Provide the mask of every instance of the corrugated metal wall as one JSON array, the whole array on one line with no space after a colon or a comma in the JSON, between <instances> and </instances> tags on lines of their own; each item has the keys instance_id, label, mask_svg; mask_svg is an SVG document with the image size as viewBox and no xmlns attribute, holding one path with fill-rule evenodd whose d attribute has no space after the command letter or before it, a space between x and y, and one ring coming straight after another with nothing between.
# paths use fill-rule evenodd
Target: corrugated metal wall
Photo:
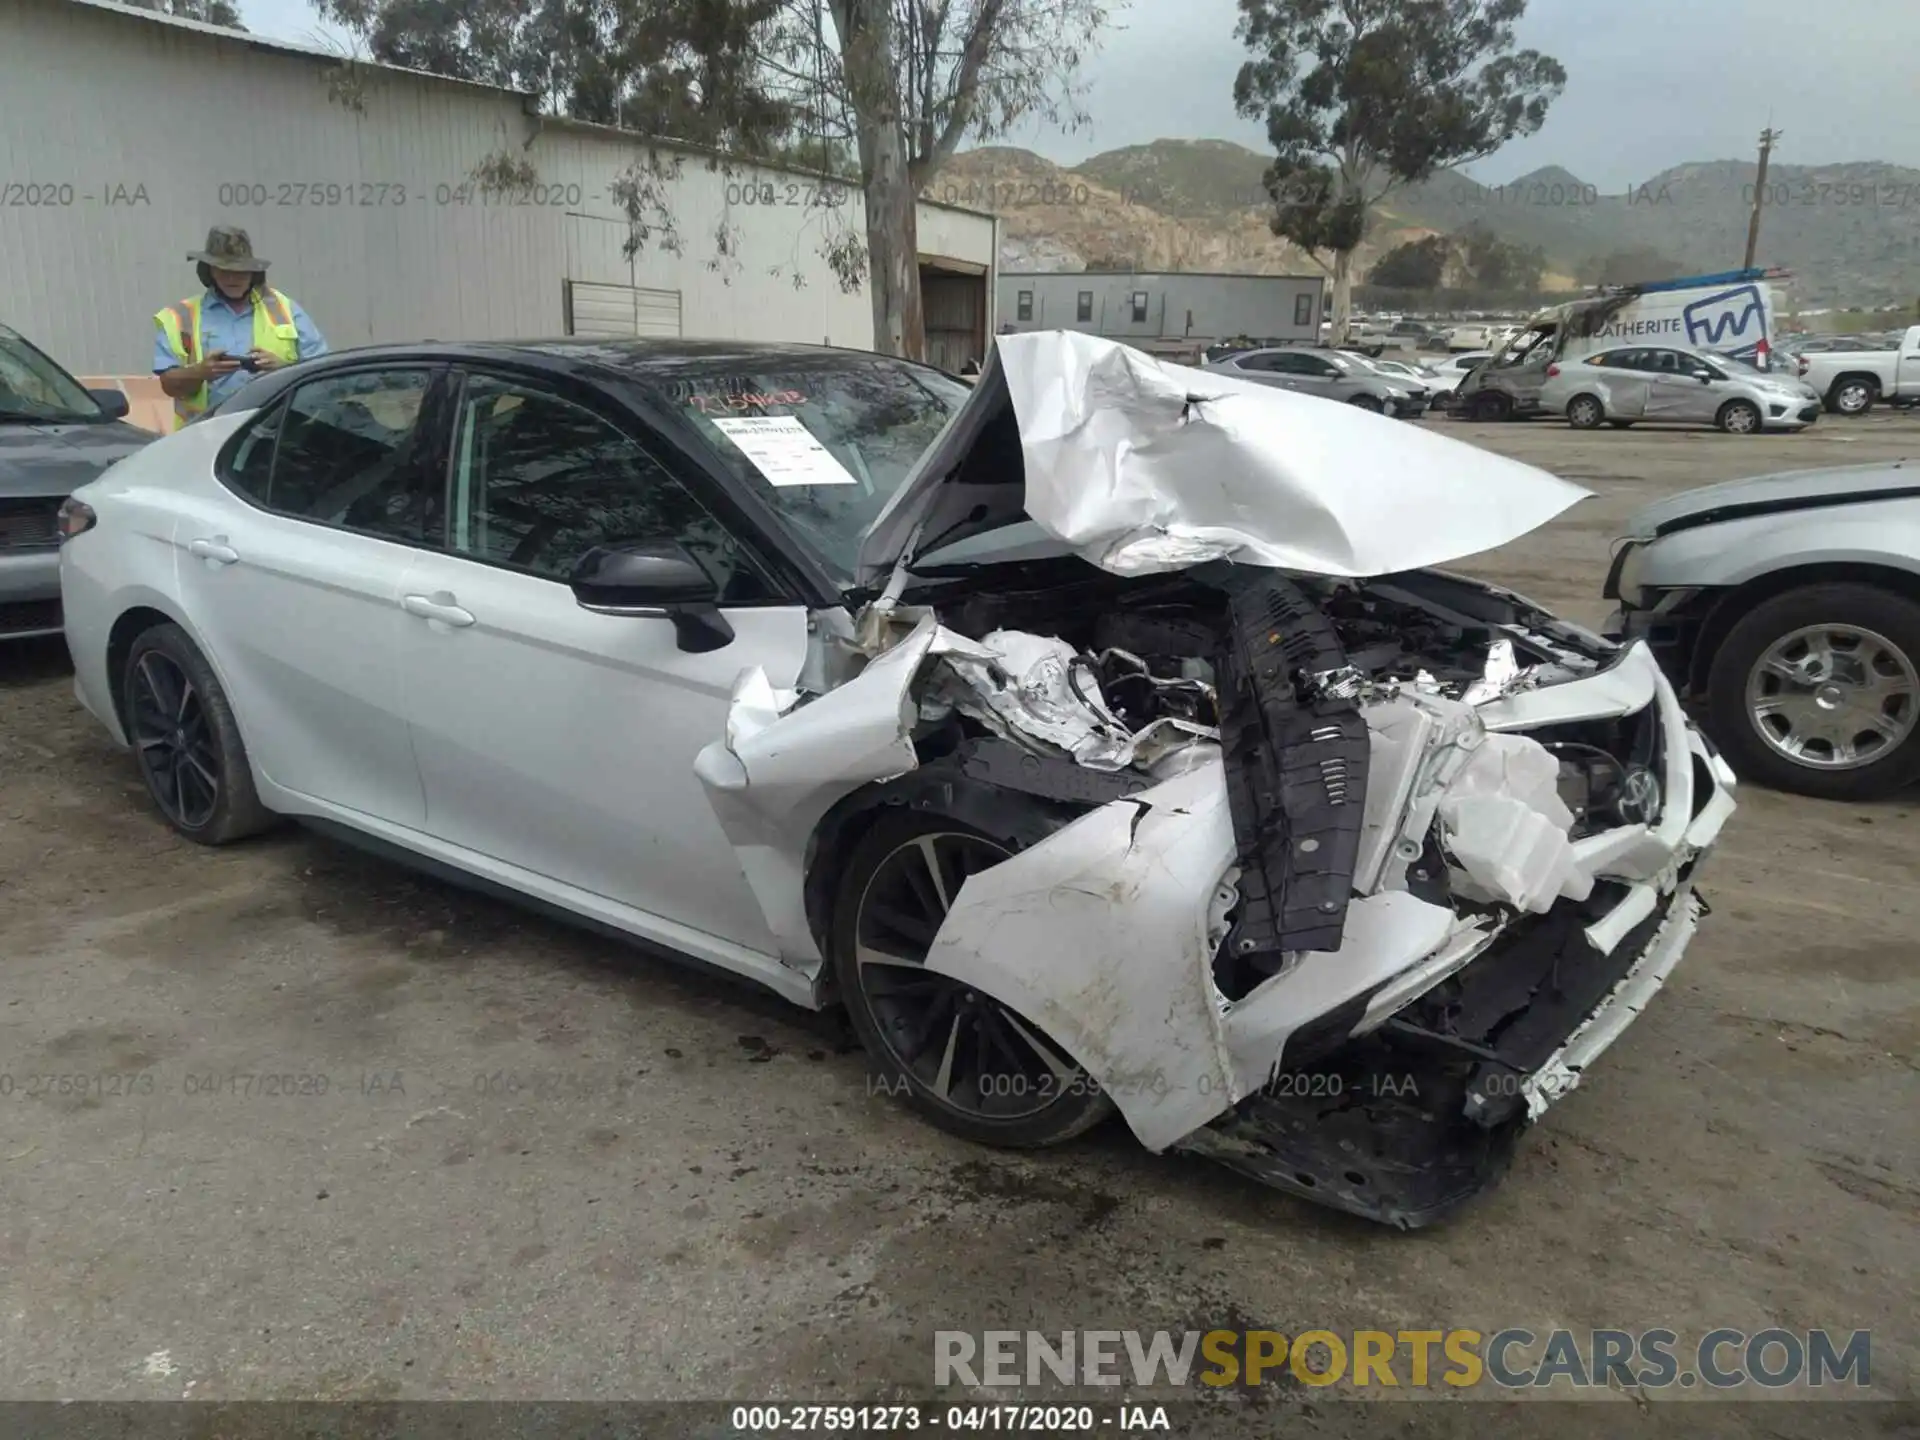
<instances>
[{"instance_id":1,"label":"corrugated metal wall","mask_svg":"<svg viewBox=\"0 0 1920 1440\"><path fill-rule=\"evenodd\" d=\"M60 0L0 0L0 183L13 188L0 196L0 316L80 373L128 373L150 368L154 310L198 288L185 255L220 221L246 226L274 281L310 311L335 347L409 339L511 338L562 333L567 279L678 292L683 334L870 345L872 308L866 293L843 293L819 252L827 233L865 227L858 194L848 193L834 220L807 202L812 182L772 171L711 169L704 157L686 156L670 197L684 252L677 257L652 244L629 262L620 251L628 230L609 192L614 178L645 150L625 136L539 122L510 94L365 66L346 72L324 60ZM528 203L484 202L468 182L473 165L501 149L528 159L541 178ZM992 218L923 206L922 227L958 258L992 264ZM737 258L712 266L715 231L724 221Z\"/></svg>"}]
</instances>

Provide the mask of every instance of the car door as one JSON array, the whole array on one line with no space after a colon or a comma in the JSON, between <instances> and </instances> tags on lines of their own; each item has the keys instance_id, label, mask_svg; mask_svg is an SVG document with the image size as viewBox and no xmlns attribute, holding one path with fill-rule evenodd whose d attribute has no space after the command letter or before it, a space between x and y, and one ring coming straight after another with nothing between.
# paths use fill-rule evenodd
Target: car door
<instances>
[{"instance_id":1,"label":"car door","mask_svg":"<svg viewBox=\"0 0 1920 1440\"><path fill-rule=\"evenodd\" d=\"M175 531L181 604L226 690L253 764L273 787L400 825L418 826L426 807L400 702L397 664L404 617L400 607L401 582L427 532L429 431L443 373L427 365L389 365L329 373L300 385L245 426L215 462L222 489L207 495L182 495Z\"/></svg>"},{"instance_id":2,"label":"car door","mask_svg":"<svg viewBox=\"0 0 1920 1440\"><path fill-rule=\"evenodd\" d=\"M1572 363L1593 370L1592 383L1604 393L1607 412L1611 419L1647 419L1647 407L1653 381L1652 372L1647 368L1649 352L1642 348L1630 348L1603 353Z\"/></svg>"},{"instance_id":3,"label":"car door","mask_svg":"<svg viewBox=\"0 0 1920 1440\"><path fill-rule=\"evenodd\" d=\"M669 470L634 418L526 378L468 367L451 402L446 549L419 555L403 583L402 695L425 791L428 832L469 851L765 954L776 946L692 767L700 749L725 735L732 686L743 670L762 666L776 688L794 684L807 648L807 610L779 594L745 544L721 526L699 496L705 477ZM606 614L581 608L565 580L577 558L598 544L666 539L686 546L721 582L720 606L735 636L707 654L684 651L666 615Z\"/></svg>"},{"instance_id":4,"label":"car door","mask_svg":"<svg viewBox=\"0 0 1920 1440\"><path fill-rule=\"evenodd\" d=\"M1727 395L1729 383L1721 370L1707 365L1696 356L1685 352L1664 348L1649 351L1651 381L1648 404L1648 418L1677 423L1711 422Z\"/></svg>"}]
</instances>

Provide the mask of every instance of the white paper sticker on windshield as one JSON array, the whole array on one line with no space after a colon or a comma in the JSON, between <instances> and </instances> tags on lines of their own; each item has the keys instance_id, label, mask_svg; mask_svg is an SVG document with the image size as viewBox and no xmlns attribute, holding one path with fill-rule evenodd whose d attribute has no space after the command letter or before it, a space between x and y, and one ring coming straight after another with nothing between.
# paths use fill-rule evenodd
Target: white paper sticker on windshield
<instances>
[{"instance_id":1,"label":"white paper sticker on windshield","mask_svg":"<svg viewBox=\"0 0 1920 1440\"><path fill-rule=\"evenodd\" d=\"M795 416L715 418L710 422L730 439L771 483L777 487L856 484L856 479Z\"/></svg>"}]
</instances>

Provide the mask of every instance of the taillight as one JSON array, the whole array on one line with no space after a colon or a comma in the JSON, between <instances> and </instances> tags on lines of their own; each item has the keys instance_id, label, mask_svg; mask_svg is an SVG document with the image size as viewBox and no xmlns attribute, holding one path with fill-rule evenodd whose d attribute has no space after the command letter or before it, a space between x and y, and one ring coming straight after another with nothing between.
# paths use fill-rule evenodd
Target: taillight
<instances>
[{"instance_id":1,"label":"taillight","mask_svg":"<svg viewBox=\"0 0 1920 1440\"><path fill-rule=\"evenodd\" d=\"M61 505L57 513L57 528L62 541L69 540L90 529L96 524L97 516L93 508L84 502L69 496Z\"/></svg>"},{"instance_id":2,"label":"taillight","mask_svg":"<svg viewBox=\"0 0 1920 1440\"><path fill-rule=\"evenodd\" d=\"M1560 374L1560 368L1556 363L1549 365L1545 373L1548 379L1556 377Z\"/></svg>"}]
</instances>

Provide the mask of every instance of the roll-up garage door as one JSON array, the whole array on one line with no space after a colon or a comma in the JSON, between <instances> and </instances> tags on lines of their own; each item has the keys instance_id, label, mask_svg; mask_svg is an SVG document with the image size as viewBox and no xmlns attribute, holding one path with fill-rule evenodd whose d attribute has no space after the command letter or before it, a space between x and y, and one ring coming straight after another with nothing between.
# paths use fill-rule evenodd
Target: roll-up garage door
<instances>
[{"instance_id":1,"label":"roll-up garage door","mask_svg":"<svg viewBox=\"0 0 1920 1440\"><path fill-rule=\"evenodd\" d=\"M567 333L582 336L619 337L679 337L681 333L680 292L573 280L567 281Z\"/></svg>"}]
</instances>

